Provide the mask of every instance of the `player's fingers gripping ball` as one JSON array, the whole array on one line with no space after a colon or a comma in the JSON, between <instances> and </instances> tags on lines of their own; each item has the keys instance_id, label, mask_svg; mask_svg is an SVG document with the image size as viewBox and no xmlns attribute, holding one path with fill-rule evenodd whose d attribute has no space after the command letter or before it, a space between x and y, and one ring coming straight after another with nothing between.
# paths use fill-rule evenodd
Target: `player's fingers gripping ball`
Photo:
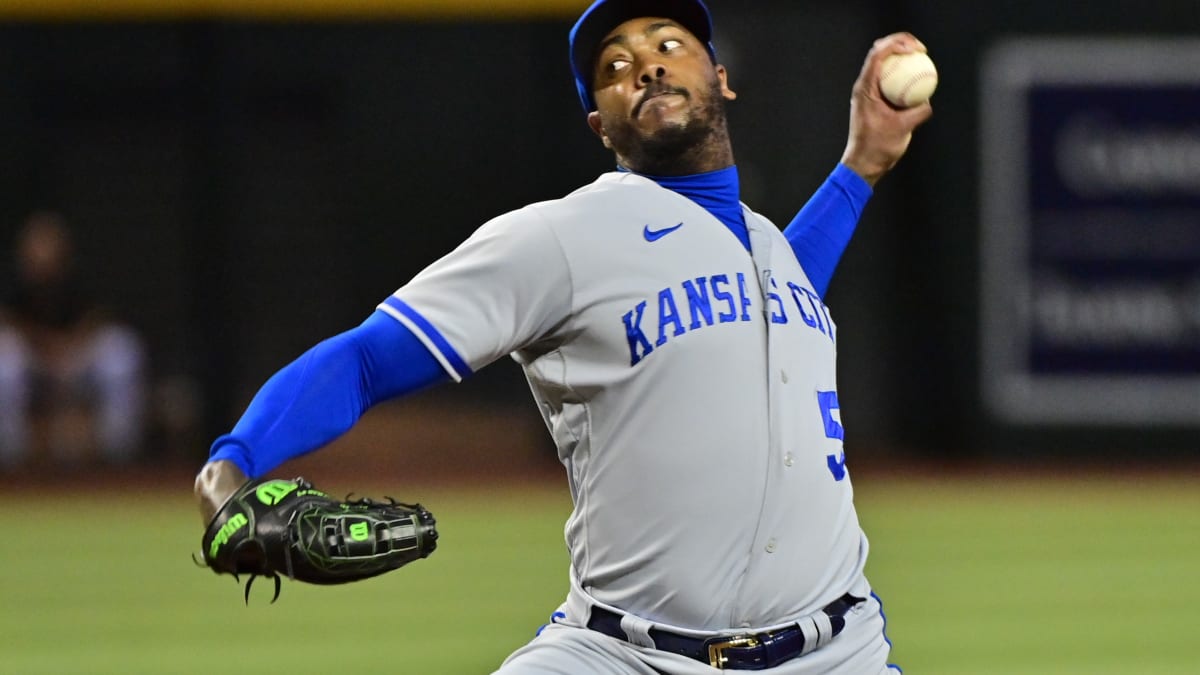
<instances>
[{"instance_id":1,"label":"player's fingers gripping ball","mask_svg":"<svg viewBox=\"0 0 1200 675\"><path fill-rule=\"evenodd\" d=\"M882 61L879 82L880 91L889 102L898 108L908 108L922 104L932 96L938 85L938 74L933 62L926 52L910 52L889 55Z\"/></svg>"},{"instance_id":2,"label":"player's fingers gripping ball","mask_svg":"<svg viewBox=\"0 0 1200 675\"><path fill-rule=\"evenodd\" d=\"M340 584L376 576L428 556L435 549L438 536L433 515L419 504L400 504L388 497L385 503L366 499L338 501L302 479L248 481L233 494L215 515L202 538L204 564L220 574L251 575L244 590L247 601L251 584L257 576L271 577L276 583L273 601L278 597L280 575L312 584Z\"/></svg>"}]
</instances>

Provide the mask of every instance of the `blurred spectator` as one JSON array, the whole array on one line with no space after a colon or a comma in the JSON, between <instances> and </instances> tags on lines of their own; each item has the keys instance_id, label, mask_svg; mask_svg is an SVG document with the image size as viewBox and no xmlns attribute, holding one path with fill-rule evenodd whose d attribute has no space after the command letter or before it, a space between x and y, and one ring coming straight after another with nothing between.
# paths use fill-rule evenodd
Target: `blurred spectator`
<instances>
[{"instance_id":1,"label":"blurred spectator","mask_svg":"<svg viewBox=\"0 0 1200 675\"><path fill-rule=\"evenodd\" d=\"M0 313L0 469L30 463L83 464L97 459L120 464L136 457L143 441L146 408L145 353L140 337L129 327L114 320L89 296L89 290L77 275L71 234L60 214L49 212L32 213L18 234L15 249L15 277Z\"/></svg>"}]
</instances>

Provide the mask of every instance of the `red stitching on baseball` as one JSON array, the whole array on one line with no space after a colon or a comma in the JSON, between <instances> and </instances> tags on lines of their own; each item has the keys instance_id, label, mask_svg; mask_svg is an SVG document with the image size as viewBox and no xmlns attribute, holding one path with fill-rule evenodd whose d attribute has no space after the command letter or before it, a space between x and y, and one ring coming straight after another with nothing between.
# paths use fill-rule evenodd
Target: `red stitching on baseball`
<instances>
[{"instance_id":1,"label":"red stitching on baseball","mask_svg":"<svg viewBox=\"0 0 1200 675\"><path fill-rule=\"evenodd\" d=\"M908 93L914 85L922 80L935 77L934 73L928 71L924 71L914 75L905 83L900 92L900 98L903 103L907 105L908 103Z\"/></svg>"}]
</instances>

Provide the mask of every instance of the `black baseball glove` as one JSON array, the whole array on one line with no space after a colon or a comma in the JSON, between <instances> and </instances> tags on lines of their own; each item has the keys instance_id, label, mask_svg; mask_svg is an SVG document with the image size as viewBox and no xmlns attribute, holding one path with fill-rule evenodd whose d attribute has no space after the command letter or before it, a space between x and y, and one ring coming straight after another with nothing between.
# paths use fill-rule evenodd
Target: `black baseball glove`
<instances>
[{"instance_id":1,"label":"black baseball glove","mask_svg":"<svg viewBox=\"0 0 1200 675\"><path fill-rule=\"evenodd\" d=\"M272 578L276 584L272 603L279 595L281 574L294 580L317 584L338 584L373 577L433 553L438 536L433 515L419 504L401 504L388 497L386 504L365 499L338 501L301 478L290 480L253 480L242 485L215 514L202 539L204 564L218 574L251 575L245 587L246 602L254 579L259 576Z\"/></svg>"}]
</instances>

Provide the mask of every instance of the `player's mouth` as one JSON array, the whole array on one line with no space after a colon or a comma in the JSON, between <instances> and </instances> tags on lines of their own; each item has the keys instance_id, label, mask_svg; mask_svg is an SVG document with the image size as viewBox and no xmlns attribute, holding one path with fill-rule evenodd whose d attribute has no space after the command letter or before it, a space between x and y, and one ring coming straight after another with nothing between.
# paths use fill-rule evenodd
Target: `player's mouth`
<instances>
[{"instance_id":1,"label":"player's mouth","mask_svg":"<svg viewBox=\"0 0 1200 675\"><path fill-rule=\"evenodd\" d=\"M646 90L639 101L635 105L631 115L635 118L639 116L644 105L653 99L673 95L683 96L685 99L691 97L685 88L671 87L664 85L650 85Z\"/></svg>"}]
</instances>

